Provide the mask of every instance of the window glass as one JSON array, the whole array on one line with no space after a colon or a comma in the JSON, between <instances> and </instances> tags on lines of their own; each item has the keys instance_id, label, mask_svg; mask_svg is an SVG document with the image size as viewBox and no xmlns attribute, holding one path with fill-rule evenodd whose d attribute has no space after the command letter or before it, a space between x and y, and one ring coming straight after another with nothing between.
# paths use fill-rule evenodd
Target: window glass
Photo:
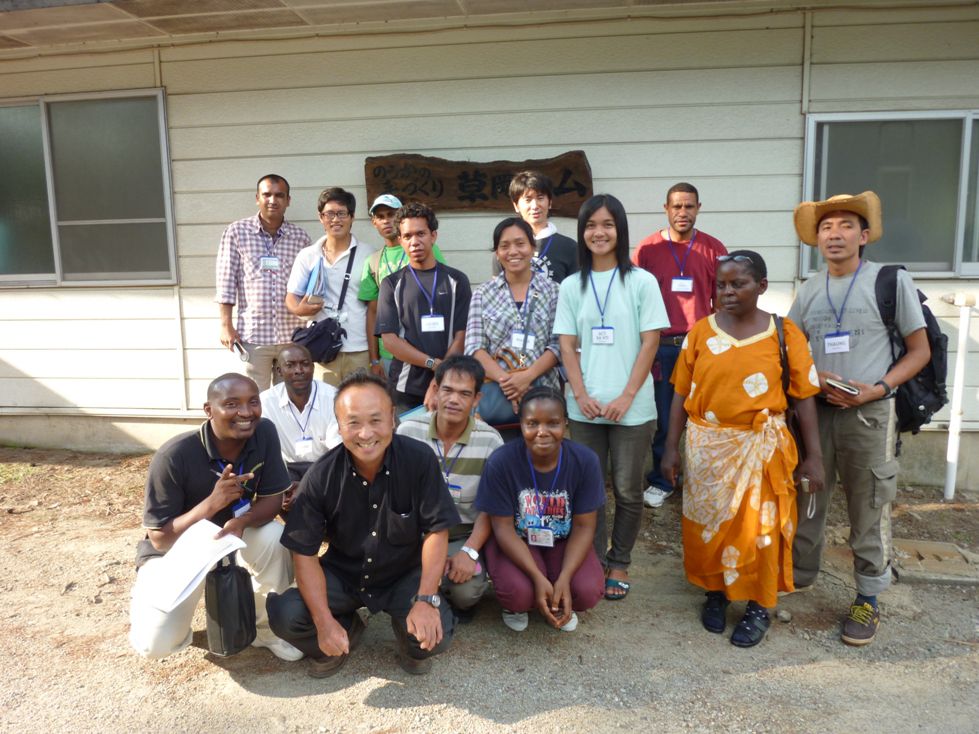
<instances>
[{"instance_id":1,"label":"window glass","mask_svg":"<svg viewBox=\"0 0 979 734\"><path fill-rule=\"evenodd\" d=\"M0 276L42 275L52 279L55 270L46 182L39 106L0 107L0 186Z\"/></svg>"},{"instance_id":2,"label":"window glass","mask_svg":"<svg viewBox=\"0 0 979 734\"><path fill-rule=\"evenodd\" d=\"M102 223L104 224L64 225L59 226L63 274L64 280L121 280L132 279L136 273L141 279L166 279L170 277L166 227L164 223Z\"/></svg>"},{"instance_id":3,"label":"window glass","mask_svg":"<svg viewBox=\"0 0 979 734\"><path fill-rule=\"evenodd\" d=\"M971 143L971 153L969 167L969 188L967 202L963 259L963 263L979 263L979 118L972 120Z\"/></svg>"},{"instance_id":4,"label":"window glass","mask_svg":"<svg viewBox=\"0 0 979 734\"><path fill-rule=\"evenodd\" d=\"M955 269L955 243L963 121L959 119L897 120L826 122L817 125L814 198L820 200L839 193L858 193L871 189L880 195L883 207L883 237L867 253L874 261L902 263L916 271L951 271ZM811 268L818 269L820 258L814 249Z\"/></svg>"}]
</instances>

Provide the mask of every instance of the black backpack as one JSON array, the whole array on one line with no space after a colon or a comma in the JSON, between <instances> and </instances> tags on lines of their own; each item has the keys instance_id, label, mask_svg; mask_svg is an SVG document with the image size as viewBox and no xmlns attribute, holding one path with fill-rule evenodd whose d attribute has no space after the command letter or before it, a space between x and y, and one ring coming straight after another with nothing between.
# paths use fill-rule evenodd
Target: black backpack
<instances>
[{"instance_id":1,"label":"black backpack","mask_svg":"<svg viewBox=\"0 0 979 734\"><path fill-rule=\"evenodd\" d=\"M899 432L918 433L921 426L930 422L933 415L949 402L946 387L948 337L943 334L935 317L925 302L927 297L919 289L917 292L926 324L925 329L931 353L930 359L918 374L897 388L895 405ZM875 295L879 311L890 338L893 365L908 351L895 323L898 271L906 269L901 265L886 265L881 267L875 283Z\"/></svg>"}]
</instances>

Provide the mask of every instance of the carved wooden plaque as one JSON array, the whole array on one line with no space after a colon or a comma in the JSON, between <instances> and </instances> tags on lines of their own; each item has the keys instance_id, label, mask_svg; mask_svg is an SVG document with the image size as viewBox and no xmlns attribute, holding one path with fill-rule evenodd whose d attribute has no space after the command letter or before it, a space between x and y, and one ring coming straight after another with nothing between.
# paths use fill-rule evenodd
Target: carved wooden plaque
<instances>
[{"instance_id":1,"label":"carved wooden plaque","mask_svg":"<svg viewBox=\"0 0 979 734\"><path fill-rule=\"evenodd\" d=\"M544 172L551 180L555 189L550 214L576 218L581 204L593 195L591 169L584 151L576 150L548 159L484 162L458 161L407 153L365 158L365 179L369 202L382 193L393 193L404 202L419 201L430 206L438 213L444 211L496 211L512 213L513 207L508 195L509 184L514 174L524 170Z\"/></svg>"}]
</instances>

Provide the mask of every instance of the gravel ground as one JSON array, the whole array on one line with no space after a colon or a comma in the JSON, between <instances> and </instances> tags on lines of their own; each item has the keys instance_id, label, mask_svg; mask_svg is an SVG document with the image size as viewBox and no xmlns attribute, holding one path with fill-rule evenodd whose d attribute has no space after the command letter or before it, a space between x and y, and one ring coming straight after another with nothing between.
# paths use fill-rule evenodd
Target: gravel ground
<instances>
[{"instance_id":1,"label":"gravel ground","mask_svg":"<svg viewBox=\"0 0 979 734\"><path fill-rule=\"evenodd\" d=\"M570 635L552 630L532 615L530 628L520 635L503 628L494 598L483 601L472 623L459 628L451 651L437 659L432 674L417 679L402 672L394 660L394 642L386 615L371 617L362 645L337 677L322 682L305 676L305 663L282 663L265 650L251 649L226 660L208 654L199 610L194 645L162 662L143 661L127 648L128 597L147 458L0 449L0 589L4 597L0 679L0 728L4 731L182 732L232 729L244 732L579 732L633 730L742 732L876 731L977 732L979 717L979 619L976 587L897 584L881 598L883 623L877 640L865 649L852 649L839 642L839 618L854 594L841 545L812 591L782 598L779 608L782 618L759 647L743 651L701 628L697 614L702 595L683 580L679 543L679 501L673 498L662 511L647 511L632 570L634 589L624 602L601 602ZM956 505L939 504L940 491L908 488L895 508L896 526L906 538L954 539L975 552L979 493L965 493ZM844 537L842 506L835 503L831 542ZM741 608L734 604L728 618L733 624Z\"/></svg>"}]
</instances>

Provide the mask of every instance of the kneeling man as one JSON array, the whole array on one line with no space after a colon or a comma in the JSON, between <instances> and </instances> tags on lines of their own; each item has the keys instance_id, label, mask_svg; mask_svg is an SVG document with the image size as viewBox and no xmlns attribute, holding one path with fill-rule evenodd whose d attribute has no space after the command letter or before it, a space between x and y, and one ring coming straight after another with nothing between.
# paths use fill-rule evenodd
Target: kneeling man
<instances>
[{"instance_id":1,"label":"kneeling man","mask_svg":"<svg viewBox=\"0 0 979 734\"><path fill-rule=\"evenodd\" d=\"M238 560L253 576L258 634L253 646L269 648L280 659L292 661L302 658L302 653L270 632L265 610L267 594L288 588L292 581L292 567L289 555L279 543L283 526L273 520L281 506L283 492L291 485L281 454L277 431L270 421L263 419L258 387L252 379L231 372L215 379L209 386L204 410L209 420L197 430L173 438L159 449L150 465L145 494L144 525L148 532L137 548L137 577L130 610L130 642L137 652L148 658L163 658L188 646L192 639L191 621L204 589L204 582L169 614L149 604L146 592L160 582L162 570L158 562L186 529L205 518L223 527L218 535L235 534L248 545L238 552Z\"/></svg>"},{"instance_id":2,"label":"kneeling man","mask_svg":"<svg viewBox=\"0 0 979 734\"><path fill-rule=\"evenodd\" d=\"M482 365L472 356L454 355L449 357L435 369L436 397L436 410L432 413L413 414L402 421L396 433L425 442L437 456L451 496L462 519L462 523L450 529L448 555L442 589L460 622L470 622L474 607L486 591L489 581L480 553L491 534L490 518L486 513L478 512L473 506L483 469L491 453L503 444L503 439L495 429L471 415L478 404L485 375Z\"/></svg>"},{"instance_id":3,"label":"kneeling man","mask_svg":"<svg viewBox=\"0 0 979 734\"><path fill-rule=\"evenodd\" d=\"M282 537L282 544L292 551L298 587L268 598L271 629L312 658L311 677L327 677L339 670L358 643L365 626L357 610L364 605L371 613L388 612L398 643L398 662L408 673L419 674L430 671L430 656L443 652L451 642L453 614L438 592L446 557L448 529L461 522L431 450L413 439L394 435L395 407L383 378L362 370L345 377L338 386L335 404L342 444L322 456L303 477ZM325 536L329 547L321 558L318 553Z\"/></svg>"}]
</instances>

